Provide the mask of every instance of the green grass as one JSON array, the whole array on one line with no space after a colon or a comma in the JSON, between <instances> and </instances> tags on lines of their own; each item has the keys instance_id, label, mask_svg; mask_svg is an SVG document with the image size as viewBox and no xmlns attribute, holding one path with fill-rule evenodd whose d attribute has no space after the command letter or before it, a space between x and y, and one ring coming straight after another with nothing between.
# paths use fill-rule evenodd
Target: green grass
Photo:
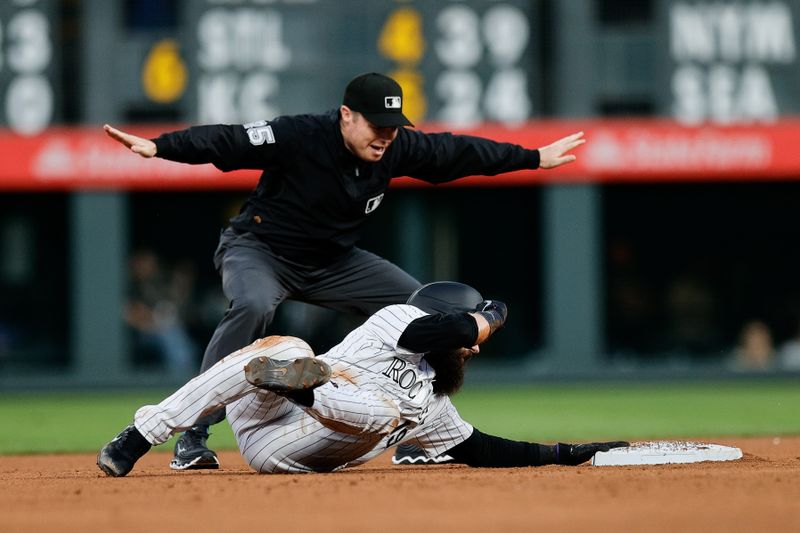
<instances>
[{"instance_id":1,"label":"green grass","mask_svg":"<svg viewBox=\"0 0 800 533\"><path fill-rule=\"evenodd\" d=\"M543 386L497 390L474 391L457 396L455 402L464 418L483 431L511 438L550 442L560 440L629 439L800 434L800 384L796 381L778 382L695 383L691 384L641 384L577 386Z\"/></svg>"},{"instance_id":2,"label":"green grass","mask_svg":"<svg viewBox=\"0 0 800 533\"><path fill-rule=\"evenodd\" d=\"M463 417L484 432L515 439L549 442L574 440L703 437L800 434L800 383L796 381L671 384L534 385L502 388L471 388L457 395L454 401ZM74 451L78 452L95 451L131 421L134 411L142 405L159 401L170 391L146 391L117 393L24 393L0 395L0 453L40 453ZM216 449L234 449L235 442L227 423L213 428L212 447Z\"/></svg>"}]
</instances>

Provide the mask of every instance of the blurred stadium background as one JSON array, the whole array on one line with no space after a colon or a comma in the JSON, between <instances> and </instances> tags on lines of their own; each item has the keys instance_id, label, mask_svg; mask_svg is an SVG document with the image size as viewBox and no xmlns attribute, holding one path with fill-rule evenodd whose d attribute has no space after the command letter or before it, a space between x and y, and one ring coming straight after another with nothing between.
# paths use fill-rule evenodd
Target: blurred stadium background
<instances>
[{"instance_id":1,"label":"blurred stadium background","mask_svg":"<svg viewBox=\"0 0 800 533\"><path fill-rule=\"evenodd\" d=\"M500 179L472 178L451 187L433 188L402 180L367 225L361 246L395 262L422 280L458 279L510 304L511 316L505 332L487 345L470 378L475 383L502 385L551 381L697 379L795 382L800 372L800 149L800 57L800 0L467 0L463 1L205 0L1 0L0 17L0 389L11 404L20 400L10 392L63 389L167 388L195 373L207 341L226 306L211 260L219 233L257 181L257 174L141 161L101 134L106 122L149 135L198 123L240 123L286 114L321 111L338 106L347 80L371 69L393 75L403 84L409 113L423 130L452 129L538 146L581 128L589 140L575 165L553 172L530 172ZM282 305L272 332L299 335L323 352L359 320L295 302ZM502 214L503 224L485 224L483 213Z\"/></svg>"}]
</instances>

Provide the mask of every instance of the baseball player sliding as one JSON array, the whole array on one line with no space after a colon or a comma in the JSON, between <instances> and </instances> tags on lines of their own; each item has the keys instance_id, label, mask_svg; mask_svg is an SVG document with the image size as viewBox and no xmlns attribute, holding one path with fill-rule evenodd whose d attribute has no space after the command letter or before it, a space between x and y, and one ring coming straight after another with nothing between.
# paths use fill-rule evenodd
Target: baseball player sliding
<instances>
[{"instance_id":1,"label":"baseball player sliding","mask_svg":"<svg viewBox=\"0 0 800 533\"><path fill-rule=\"evenodd\" d=\"M328 352L316 357L305 342L295 337L266 337L224 358L157 405L144 406L135 413L134 422L100 450L96 464L109 476L125 476L151 447L165 442L175 433L190 427L206 413L225 407L241 453L255 471L263 473L329 472L364 463L391 447L405 442L419 445L430 457L447 453L457 462L473 466L497 467L530 466L550 464L576 465L588 460L597 452L628 445L624 442L546 445L513 441L484 434L462 419L448 397L461 387L466 362L479 351L479 346L506 322L506 306L499 301L485 300L474 288L455 282L439 282L425 285L413 293L406 304L391 305L380 310Z\"/></svg>"},{"instance_id":2,"label":"baseball player sliding","mask_svg":"<svg viewBox=\"0 0 800 533\"><path fill-rule=\"evenodd\" d=\"M450 133L426 133L406 128L412 123L403 115L403 94L399 83L376 72L355 77L346 87L341 107L326 113L286 116L239 125L207 125L165 134L151 141L105 125L106 134L140 156L193 164L212 163L221 170L258 169L263 171L257 186L223 234L214 258L230 306L207 346L200 370L205 371L227 354L266 335L278 304L289 298L367 317L387 305L405 302L421 283L393 263L355 246L364 223L381 206L393 177L411 176L436 185L475 174L492 175L523 169L554 168L576 159L570 152L585 142L581 131L537 149ZM207 447L210 426L222 420L220 411L209 413L176 441L172 469L218 468L216 453Z\"/></svg>"}]
</instances>

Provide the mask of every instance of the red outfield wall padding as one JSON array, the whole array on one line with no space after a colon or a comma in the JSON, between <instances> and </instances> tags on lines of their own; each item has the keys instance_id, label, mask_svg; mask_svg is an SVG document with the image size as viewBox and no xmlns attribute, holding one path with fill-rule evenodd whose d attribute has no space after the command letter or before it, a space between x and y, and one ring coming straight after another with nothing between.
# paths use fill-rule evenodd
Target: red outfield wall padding
<instances>
[{"instance_id":1,"label":"red outfield wall padding","mask_svg":"<svg viewBox=\"0 0 800 533\"><path fill-rule=\"evenodd\" d=\"M553 183L593 183L800 180L800 118L791 117L769 125L685 127L664 119L543 121L528 123L518 128L487 125L457 132L482 136L534 148L576 131L584 130L588 143L576 150L578 161L558 169L545 171L523 171L496 177L473 177L455 182L452 186L511 186ZM24 137L0 129L0 190L160 190L253 189L260 173L254 171L220 172L211 165L188 165L140 158L107 137L99 126L95 127L53 128L38 136ZM159 127L130 127L129 132L152 138L163 131L179 129L179 124ZM427 186L416 180L405 178L395 181L396 186ZM425 132L445 130L432 123L421 127Z\"/></svg>"}]
</instances>

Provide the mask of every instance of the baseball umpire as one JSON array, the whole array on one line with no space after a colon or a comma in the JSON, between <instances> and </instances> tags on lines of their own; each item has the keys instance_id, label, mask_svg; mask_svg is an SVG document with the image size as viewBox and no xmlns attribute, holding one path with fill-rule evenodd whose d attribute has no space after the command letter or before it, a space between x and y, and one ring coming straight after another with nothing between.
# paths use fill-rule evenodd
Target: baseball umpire
<instances>
[{"instance_id":1,"label":"baseball umpire","mask_svg":"<svg viewBox=\"0 0 800 533\"><path fill-rule=\"evenodd\" d=\"M278 305L288 298L367 316L388 305L404 302L421 283L395 265L355 246L363 222L380 206L392 177L409 176L436 184L471 175L492 175L522 169L553 168L576 159L568 152L585 142L581 131L537 150L481 138L447 133L427 134L404 127L413 125L403 114L402 89L394 80L375 72L355 77L346 87L342 106L327 113L286 116L239 125L196 126L148 140L105 125L106 133L138 155L192 164L211 163L221 170L256 169L264 171L254 191L223 233L213 260L222 277L223 289L230 304L205 351L200 372L207 370L224 356L264 336ZM198 421L176 441L172 469L218 468L216 453L207 448L208 426L225 418L222 410Z\"/></svg>"},{"instance_id":2,"label":"baseball umpire","mask_svg":"<svg viewBox=\"0 0 800 533\"><path fill-rule=\"evenodd\" d=\"M125 476L152 446L167 441L175 432L192 427L201 416L227 405L227 416L242 454L254 470L264 473L328 472L364 463L394 445L411 442L421 447L431 456L447 453L458 463L487 467L535 466L549 464L576 465L588 460L597 452L629 444L625 442L546 445L508 440L482 433L462 419L448 397L462 385L466 361L479 352L479 346L504 324L508 312L504 303L485 299L472 287L451 281L427 284L411 294L407 304L391 305L380 310L328 352L316 358L307 343L295 337L266 337L228 356L157 405L144 406L136 412L133 423L99 451L97 464L108 476Z\"/></svg>"}]
</instances>

